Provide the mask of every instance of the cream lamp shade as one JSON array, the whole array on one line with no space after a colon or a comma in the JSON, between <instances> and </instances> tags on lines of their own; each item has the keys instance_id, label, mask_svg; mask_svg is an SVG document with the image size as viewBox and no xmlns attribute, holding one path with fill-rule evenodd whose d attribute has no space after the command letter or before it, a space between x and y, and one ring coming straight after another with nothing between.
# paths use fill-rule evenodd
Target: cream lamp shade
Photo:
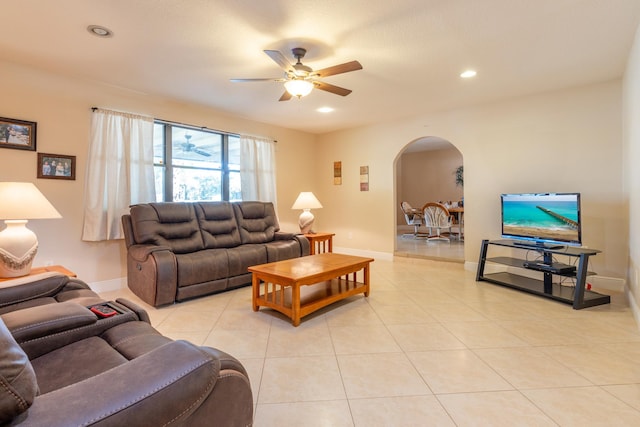
<instances>
[{"instance_id":1,"label":"cream lamp shade","mask_svg":"<svg viewBox=\"0 0 640 427\"><path fill-rule=\"evenodd\" d=\"M307 80L301 79L292 79L294 80L289 80L284 83L285 88L288 93L299 98L308 95L312 90L314 86L312 82Z\"/></svg>"},{"instance_id":2,"label":"cream lamp shade","mask_svg":"<svg viewBox=\"0 0 640 427\"><path fill-rule=\"evenodd\" d=\"M301 192L294 203L291 209L301 209L304 211L300 214L299 221L299 226L302 234L313 233L312 228L314 221L314 217L310 210L311 209L323 208L321 204L312 192Z\"/></svg>"},{"instance_id":3,"label":"cream lamp shade","mask_svg":"<svg viewBox=\"0 0 640 427\"><path fill-rule=\"evenodd\" d=\"M29 274L32 262L37 252L38 243L36 235L25 226L29 219L40 219L61 218L60 214L38 189L33 183L13 182L0 182L0 219L5 220L5 229L0 232L0 277L17 277Z\"/></svg>"}]
</instances>

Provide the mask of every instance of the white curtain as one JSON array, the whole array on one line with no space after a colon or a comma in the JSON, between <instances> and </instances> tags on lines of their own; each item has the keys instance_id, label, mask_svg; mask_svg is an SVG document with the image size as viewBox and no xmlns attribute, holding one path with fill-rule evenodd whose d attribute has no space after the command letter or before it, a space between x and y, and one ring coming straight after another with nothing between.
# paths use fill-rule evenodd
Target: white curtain
<instances>
[{"instance_id":1,"label":"white curtain","mask_svg":"<svg viewBox=\"0 0 640 427\"><path fill-rule=\"evenodd\" d=\"M242 199L246 201L263 201L273 202L277 212L276 180L275 142L267 138L255 136L240 135L240 168Z\"/></svg>"},{"instance_id":2,"label":"white curtain","mask_svg":"<svg viewBox=\"0 0 640 427\"><path fill-rule=\"evenodd\" d=\"M155 201L155 186L153 160L153 118L125 113L100 109L94 109L92 116L90 141L86 172L86 182L84 192L84 211L83 240L88 241L115 240L123 238L121 223L122 214L128 213L131 204Z\"/></svg>"}]
</instances>

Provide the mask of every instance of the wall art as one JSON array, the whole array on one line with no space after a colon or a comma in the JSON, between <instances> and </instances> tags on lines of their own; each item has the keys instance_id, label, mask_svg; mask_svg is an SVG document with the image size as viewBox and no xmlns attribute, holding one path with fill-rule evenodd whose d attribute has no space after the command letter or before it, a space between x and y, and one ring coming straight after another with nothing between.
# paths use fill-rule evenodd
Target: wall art
<instances>
[{"instance_id":1,"label":"wall art","mask_svg":"<svg viewBox=\"0 0 640 427\"><path fill-rule=\"evenodd\" d=\"M0 117L0 148L8 148L35 151L36 149L36 122L32 122L14 119Z\"/></svg>"}]
</instances>

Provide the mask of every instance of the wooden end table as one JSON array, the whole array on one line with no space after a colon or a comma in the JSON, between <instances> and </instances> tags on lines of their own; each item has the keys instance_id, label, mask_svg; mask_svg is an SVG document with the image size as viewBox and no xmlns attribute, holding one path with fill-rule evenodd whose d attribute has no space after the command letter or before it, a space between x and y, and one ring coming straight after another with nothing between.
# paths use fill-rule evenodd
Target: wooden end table
<instances>
[{"instance_id":1,"label":"wooden end table","mask_svg":"<svg viewBox=\"0 0 640 427\"><path fill-rule=\"evenodd\" d=\"M71 277L77 277L75 273L60 265L53 265L49 266L38 267L32 268L29 274L24 276L5 278L0 278L0 282L10 280L32 276L43 273L50 272L55 272Z\"/></svg>"},{"instance_id":2,"label":"wooden end table","mask_svg":"<svg viewBox=\"0 0 640 427\"><path fill-rule=\"evenodd\" d=\"M280 312L291 319L293 326L299 326L301 318L328 305L351 296L361 293L368 297L370 290L370 264L375 259L327 252L303 257L254 266L247 268L252 274L252 303L254 311L258 311L260 306L268 307ZM357 282L357 272L362 272L362 282Z\"/></svg>"},{"instance_id":3,"label":"wooden end table","mask_svg":"<svg viewBox=\"0 0 640 427\"><path fill-rule=\"evenodd\" d=\"M307 233L303 235L309 240L310 244L310 256L318 253L333 252L332 243L332 239L335 233Z\"/></svg>"}]
</instances>

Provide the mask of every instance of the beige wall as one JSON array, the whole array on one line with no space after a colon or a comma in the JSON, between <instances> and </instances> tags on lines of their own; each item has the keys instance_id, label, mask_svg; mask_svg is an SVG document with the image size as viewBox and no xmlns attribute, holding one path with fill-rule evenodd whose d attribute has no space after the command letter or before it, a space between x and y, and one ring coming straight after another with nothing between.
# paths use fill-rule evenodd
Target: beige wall
<instances>
[{"instance_id":1,"label":"beige wall","mask_svg":"<svg viewBox=\"0 0 640 427\"><path fill-rule=\"evenodd\" d=\"M464 155L465 177L465 259L476 263L481 239L499 237L499 194L503 192L580 191L583 195L584 244L604 251L593 259L593 269L603 276L626 277L629 255L627 194L623 188L622 161L622 84L617 81L525 97L459 110L420 115L413 118L316 136L226 116L207 108L159 99L141 93L63 77L0 62L0 88L3 96L2 116L38 122L38 150L42 152L76 155L78 159L77 181L36 180L36 153L17 150L0 149L0 180L34 181L63 215L64 219L31 221L31 227L40 237L40 249L35 265L50 261L68 266L89 282L105 281L126 276L122 242L88 243L80 241L82 222L82 198L91 106L96 106L151 115L155 117L234 132L264 135L277 139L279 217L283 229L295 231L298 213L289 208L300 191L314 191L325 207L316 211L316 230L336 232L334 245L339 248L390 256L394 250L397 201L396 160L406 146L419 138L435 136L449 140ZM359 192L359 166L369 166L370 192ZM333 185L333 161L343 161L343 184ZM633 240L635 267L637 263L637 237ZM638 115L637 107L626 116ZM308 158L316 159L309 168Z\"/></svg>"},{"instance_id":2,"label":"beige wall","mask_svg":"<svg viewBox=\"0 0 640 427\"><path fill-rule=\"evenodd\" d=\"M394 250L396 217L396 192L398 185L395 180L396 159L406 145L420 138L435 136L449 141L460 150L464 158L465 176L465 260L471 263L477 262L481 240L500 237L499 195L504 192L582 192L584 226L583 233L585 246L601 249L603 253L593 258L593 269L603 276L621 277L625 274L628 251L628 219L626 195L622 187L621 81L605 83L507 100L497 103L452 111L421 115L412 119L341 131L321 136L316 173L319 179L319 196L326 207L317 216L322 229L336 233L335 246L390 254ZM359 165L370 165L370 192L358 191L358 169ZM331 180L331 163L337 160L343 161L343 186L333 186Z\"/></svg>"},{"instance_id":3,"label":"beige wall","mask_svg":"<svg viewBox=\"0 0 640 427\"><path fill-rule=\"evenodd\" d=\"M414 207L418 208L429 202L441 201L445 202L449 201L458 202L463 196L463 188L455 184L455 171L463 162L462 155L454 146L448 148L418 152L403 153L398 160L396 174L396 182L398 183L396 205L398 207L397 224L406 224L404 217L401 212L399 206L402 201L407 201Z\"/></svg>"},{"instance_id":4,"label":"beige wall","mask_svg":"<svg viewBox=\"0 0 640 427\"><path fill-rule=\"evenodd\" d=\"M299 191L314 189L315 175L308 170L307 163L299 160L314 157L316 136L309 134L226 116L208 108L160 99L137 92L86 81L70 79L12 64L0 62L0 92L2 96L0 116L37 122L37 149L41 152L77 156L77 180L71 181L36 179L36 152L0 148L0 181L33 181L64 217L57 220L32 220L28 225L39 237L39 250L33 265L43 265L49 262L62 264L75 271L81 279L91 283L126 277L125 252L121 241L92 243L81 241L83 213L82 203L90 121L90 108L94 106L149 115L159 118L238 133L247 133L272 137L278 141L276 160L279 172L277 178L279 217L283 230L297 231L297 212L290 209Z\"/></svg>"},{"instance_id":5,"label":"beige wall","mask_svg":"<svg viewBox=\"0 0 640 427\"><path fill-rule=\"evenodd\" d=\"M624 161L623 165L625 186L629 199L629 234L630 238L629 245L628 272L627 276L630 298L638 323L640 322L640 198L640 143L640 26L636 34L634 45L630 54L624 81L623 127L624 131Z\"/></svg>"}]
</instances>

